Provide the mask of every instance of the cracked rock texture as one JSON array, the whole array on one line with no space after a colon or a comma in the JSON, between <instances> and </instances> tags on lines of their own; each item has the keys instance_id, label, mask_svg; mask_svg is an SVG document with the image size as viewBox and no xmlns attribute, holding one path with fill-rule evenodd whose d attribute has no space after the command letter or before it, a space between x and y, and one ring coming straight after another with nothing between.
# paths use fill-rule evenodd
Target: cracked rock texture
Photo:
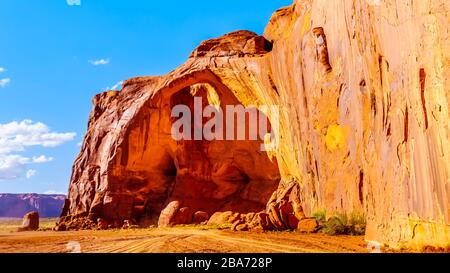
<instances>
[{"instance_id":1,"label":"cracked rock texture","mask_svg":"<svg viewBox=\"0 0 450 273\"><path fill-rule=\"evenodd\" d=\"M320 209L329 213L365 213L367 220L367 240L388 244L393 247L447 246L450 242L450 140L449 131L450 81L450 2L445 0L412 1L402 0L296 0L292 6L275 11L262 37L247 31L234 32L219 38L203 42L183 65L165 76L136 78L126 81L121 92L111 91L96 96L82 150L74 165L68 200L63 212L64 220L80 217L103 218L119 224L126 219L156 223L164 208L166 224L176 217L177 211L182 209L184 222L187 210L193 215L199 211L212 215L219 210L243 213L266 211L258 215L258 221L277 229L288 229ZM258 141L174 141L170 136L170 108L178 103L192 107L193 96L203 97L203 103L215 105L240 104L246 106L279 105L281 110L279 123L267 112L270 121L279 125L280 146L276 152L261 153Z\"/></svg>"}]
</instances>

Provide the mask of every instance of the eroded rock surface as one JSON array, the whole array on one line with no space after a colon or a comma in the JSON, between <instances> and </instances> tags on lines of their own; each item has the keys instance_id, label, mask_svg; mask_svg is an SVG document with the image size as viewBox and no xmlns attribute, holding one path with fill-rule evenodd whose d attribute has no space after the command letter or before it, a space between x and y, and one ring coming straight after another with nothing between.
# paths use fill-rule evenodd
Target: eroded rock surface
<instances>
[{"instance_id":1,"label":"eroded rock surface","mask_svg":"<svg viewBox=\"0 0 450 273\"><path fill-rule=\"evenodd\" d=\"M449 135L450 5L446 0L415 1L329 0L296 0L293 5L275 12L262 37L248 31L240 31L202 43L182 66L165 76L136 78L126 81L121 92L111 91L96 96L82 150L74 165L68 200L63 215L69 219L83 217L94 219L102 217L112 223L130 219L152 223L157 222L161 212L173 200L194 211L203 211L211 215L221 210L244 214L262 211L239 229L252 229L251 223L276 229L289 229L321 209L331 213L364 213L368 220L366 239L396 246L403 245L416 246L431 245L444 246L450 243L450 139ZM192 141L174 141L170 135L170 108L180 103L191 107L194 96L202 97L205 105L239 104L256 107L277 105L281 107L279 150L267 154L259 151L260 142ZM266 113L273 124L273 117Z\"/></svg>"},{"instance_id":2,"label":"eroded rock surface","mask_svg":"<svg viewBox=\"0 0 450 273\"><path fill-rule=\"evenodd\" d=\"M18 228L18 232L31 231L35 231L39 229L39 213L34 211L35 212L30 212L23 216L22 226Z\"/></svg>"},{"instance_id":3,"label":"eroded rock surface","mask_svg":"<svg viewBox=\"0 0 450 273\"><path fill-rule=\"evenodd\" d=\"M171 111L175 105L186 105L194 112L194 98L200 98L202 106L214 104L225 109L227 105L242 105L233 92L208 67L208 63L216 58L242 58L263 54L270 43L262 37L246 30L229 34L221 38L203 43L194 53L186 65L173 73L164 77L139 78L128 80L121 92L112 91L97 95L94 99L94 107L89 122L89 130L85 138L81 154L75 162L69 197L62 222L72 221L74 217L94 220L101 217L114 226L121 226L124 220L132 219L143 225L154 224L159 221L161 227L179 224L189 224L202 218L201 214L194 218L194 213L199 211L211 215L218 211L231 211L242 213L262 210L272 193L278 186L280 176L276 160L260 150L261 141L193 140L174 141L171 130L174 120L171 116ZM193 128L200 125L192 124ZM204 119L201 125L208 121Z\"/></svg>"}]
</instances>

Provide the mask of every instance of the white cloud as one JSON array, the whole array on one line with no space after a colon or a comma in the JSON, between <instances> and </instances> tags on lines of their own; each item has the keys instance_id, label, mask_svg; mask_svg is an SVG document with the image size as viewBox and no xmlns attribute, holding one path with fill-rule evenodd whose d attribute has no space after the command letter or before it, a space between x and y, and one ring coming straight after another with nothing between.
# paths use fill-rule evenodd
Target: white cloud
<instances>
[{"instance_id":1,"label":"white cloud","mask_svg":"<svg viewBox=\"0 0 450 273\"><path fill-rule=\"evenodd\" d=\"M41 164L49 162L53 160L53 158L43 156L30 158L19 155L13 154L0 154L0 180L12 180L21 178L25 176L28 179L35 175L37 172L31 169L26 171L26 166L32 164Z\"/></svg>"},{"instance_id":2,"label":"white cloud","mask_svg":"<svg viewBox=\"0 0 450 273\"><path fill-rule=\"evenodd\" d=\"M33 163L45 163L53 161L53 157L47 157L44 155L42 155L38 157L33 157L32 160Z\"/></svg>"},{"instance_id":3,"label":"white cloud","mask_svg":"<svg viewBox=\"0 0 450 273\"><path fill-rule=\"evenodd\" d=\"M6 71L7 70L3 67L0 67L0 73L2 73Z\"/></svg>"},{"instance_id":4,"label":"white cloud","mask_svg":"<svg viewBox=\"0 0 450 273\"><path fill-rule=\"evenodd\" d=\"M82 142L79 142L78 144L77 142L77 146L81 147L83 143Z\"/></svg>"},{"instance_id":5,"label":"white cloud","mask_svg":"<svg viewBox=\"0 0 450 273\"><path fill-rule=\"evenodd\" d=\"M80 6L81 4L81 0L66 0L67 4L70 6Z\"/></svg>"},{"instance_id":6,"label":"white cloud","mask_svg":"<svg viewBox=\"0 0 450 273\"><path fill-rule=\"evenodd\" d=\"M15 121L5 124L0 124L0 180L8 180L21 178L25 176L28 178L30 173L26 172L26 166L32 164L40 164L50 162L54 158L43 155L39 156L27 157L17 154L19 152L24 152L28 147L37 146L49 148L58 146L75 138L76 134L74 133L60 133L52 132L48 126L39 122L35 123L30 120L26 120L19 122ZM35 171L32 175L36 175Z\"/></svg>"},{"instance_id":7,"label":"white cloud","mask_svg":"<svg viewBox=\"0 0 450 273\"><path fill-rule=\"evenodd\" d=\"M101 59L97 60L91 60L88 62L95 66L102 65L106 65L110 63L110 60L108 59Z\"/></svg>"},{"instance_id":8,"label":"white cloud","mask_svg":"<svg viewBox=\"0 0 450 273\"><path fill-rule=\"evenodd\" d=\"M0 180L8 180L17 179L22 177L24 172L25 172L24 167L25 165L29 163L29 158L23 157L19 155L0 155Z\"/></svg>"},{"instance_id":9,"label":"white cloud","mask_svg":"<svg viewBox=\"0 0 450 273\"><path fill-rule=\"evenodd\" d=\"M27 171L26 174L26 178L29 179L34 176L35 176L37 172L38 171L34 170L31 169Z\"/></svg>"},{"instance_id":10,"label":"white cloud","mask_svg":"<svg viewBox=\"0 0 450 273\"><path fill-rule=\"evenodd\" d=\"M6 84L7 86L10 82L11 81L10 78L2 78L4 79L0 79L0 87L4 88L5 86L6 88Z\"/></svg>"},{"instance_id":11,"label":"white cloud","mask_svg":"<svg viewBox=\"0 0 450 273\"><path fill-rule=\"evenodd\" d=\"M121 89L124 82L125 81L120 81L118 82L114 85L111 87L107 86L109 87L104 88L104 91L114 90L118 90Z\"/></svg>"},{"instance_id":12,"label":"white cloud","mask_svg":"<svg viewBox=\"0 0 450 273\"><path fill-rule=\"evenodd\" d=\"M71 132L69 133L56 133L51 131L48 126L40 122L35 123L30 120L26 120L19 122L15 121L5 124L0 124L0 154L2 154L20 151L24 151L26 147L32 146L55 147L72 140L75 138L76 134Z\"/></svg>"}]
</instances>

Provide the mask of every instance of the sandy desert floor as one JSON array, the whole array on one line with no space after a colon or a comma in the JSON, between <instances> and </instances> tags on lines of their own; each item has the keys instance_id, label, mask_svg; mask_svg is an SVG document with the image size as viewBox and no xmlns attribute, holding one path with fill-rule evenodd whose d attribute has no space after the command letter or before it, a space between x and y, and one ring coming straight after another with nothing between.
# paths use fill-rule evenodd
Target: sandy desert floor
<instances>
[{"instance_id":1,"label":"sandy desert floor","mask_svg":"<svg viewBox=\"0 0 450 273\"><path fill-rule=\"evenodd\" d=\"M43 231L18 233L14 232L0 232L0 253L56 253L76 251L91 253L211 253L219 252L230 253L298 253L345 252L349 253L358 252L368 252L366 243L363 237L337 236L329 236L322 234L304 234L292 232L261 233L235 232L228 230L204 230L192 228L181 228L159 229L116 230L100 231L85 231L65 232Z\"/></svg>"}]
</instances>

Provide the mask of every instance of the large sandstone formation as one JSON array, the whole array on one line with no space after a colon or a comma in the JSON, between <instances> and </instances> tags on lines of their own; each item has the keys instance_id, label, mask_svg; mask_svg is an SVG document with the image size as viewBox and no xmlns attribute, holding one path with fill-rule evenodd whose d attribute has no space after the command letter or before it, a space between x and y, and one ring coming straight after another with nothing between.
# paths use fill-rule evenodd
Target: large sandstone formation
<instances>
[{"instance_id":1,"label":"large sandstone formation","mask_svg":"<svg viewBox=\"0 0 450 273\"><path fill-rule=\"evenodd\" d=\"M237 32L220 39L206 42L195 51L187 64L165 77L148 77L132 79L125 82L122 92L111 91L94 97L94 109L89 120L89 129L83 145L81 154L75 162L68 202L63 215L87 217L91 219L104 218L116 226L121 226L122 221L131 219L141 223L156 223L163 209L174 200L180 203L174 208L168 208L174 215L180 209L189 209L192 213L189 217L193 221L195 211L203 211L210 215L217 211L231 210L238 212L261 211L279 183L280 176L275 159L271 160L264 152L260 152L261 141L175 141L171 135L172 126L171 109L177 105L187 105L193 110L195 97L202 98L203 106L213 103L223 108L227 105L239 105L240 103L233 92L208 67L214 60L213 54L220 54L223 61L241 56L257 56L262 57L270 43L250 32Z\"/></svg>"},{"instance_id":2,"label":"large sandstone formation","mask_svg":"<svg viewBox=\"0 0 450 273\"><path fill-rule=\"evenodd\" d=\"M366 239L396 246L448 245L450 241L450 141L449 133L450 77L450 3L446 0L412 1L392 0L297 0L292 6L278 10L271 19L262 37L247 31L234 32L220 38L203 42L182 66L165 76L136 78L126 81L121 92L111 91L96 96L82 150L74 165L69 195L63 215L68 219L75 217L105 218L111 221L133 220L155 222L163 209L174 200L180 204L176 207L209 213L228 210L245 213L262 209L268 200L267 213L259 215L259 222L269 222L277 229L289 228L289 218L299 220L321 209L329 212L364 213L368 220ZM237 104L247 106L280 105L280 146L276 152L261 153L257 141L187 141L175 142L170 136L170 108L179 103L192 107L193 96L203 96L203 103L216 105ZM178 211L172 205L167 211ZM266 112L272 123L277 122Z\"/></svg>"}]
</instances>

